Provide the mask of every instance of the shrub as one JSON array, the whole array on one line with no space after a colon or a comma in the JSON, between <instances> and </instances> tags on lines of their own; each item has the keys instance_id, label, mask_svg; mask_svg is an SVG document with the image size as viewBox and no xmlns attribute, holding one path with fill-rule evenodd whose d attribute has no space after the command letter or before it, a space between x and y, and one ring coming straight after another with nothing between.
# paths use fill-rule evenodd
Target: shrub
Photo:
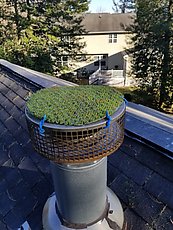
<instances>
[{"instance_id":1,"label":"shrub","mask_svg":"<svg viewBox=\"0 0 173 230\"><path fill-rule=\"evenodd\" d=\"M106 114L106 111L108 111L109 115L112 115L121 104L123 101L122 94L117 91L113 88L105 86L78 86L74 87L68 86L69 87L55 87L41 90L32 95L29 99L27 103L27 107L30 113L35 117L41 119L45 114L47 118L47 122L63 125L81 125L86 124L97 121L104 118Z\"/></svg>"}]
</instances>

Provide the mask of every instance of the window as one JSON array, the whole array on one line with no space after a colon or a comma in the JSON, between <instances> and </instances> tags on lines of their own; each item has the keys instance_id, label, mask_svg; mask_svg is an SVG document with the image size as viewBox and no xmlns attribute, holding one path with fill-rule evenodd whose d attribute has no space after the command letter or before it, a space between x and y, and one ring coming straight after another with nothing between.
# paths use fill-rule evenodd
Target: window
<instances>
[{"instance_id":1,"label":"window","mask_svg":"<svg viewBox=\"0 0 173 230\"><path fill-rule=\"evenodd\" d=\"M65 43L70 43L70 36L63 36L62 38L61 36L61 41Z\"/></svg>"},{"instance_id":2,"label":"window","mask_svg":"<svg viewBox=\"0 0 173 230\"><path fill-rule=\"evenodd\" d=\"M99 66L99 64L101 64L101 66L106 66L106 62L104 61L102 61L98 60L100 61L95 61L94 64L94 66ZM99 62L100 62L100 63L99 63Z\"/></svg>"},{"instance_id":3,"label":"window","mask_svg":"<svg viewBox=\"0 0 173 230\"><path fill-rule=\"evenodd\" d=\"M94 64L94 66L99 66L99 61L95 61Z\"/></svg>"},{"instance_id":4,"label":"window","mask_svg":"<svg viewBox=\"0 0 173 230\"><path fill-rule=\"evenodd\" d=\"M67 56L63 56L62 59L62 66L68 66L68 57Z\"/></svg>"},{"instance_id":5,"label":"window","mask_svg":"<svg viewBox=\"0 0 173 230\"><path fill-rule=\"evenodd\" d=\"M105 61L101 61L101 66L106 66L106 62Z\"/></svg>"},{"instance_id":6,"label":"window","mask_svg":"<svg viewBox=\"0 0 173 230\"><path fill-rule=\"evenodd\" d=\"M109 43L117 43L117 34L109 34Z\"/></svg>"},{"instance_id":7,"label":"window","mask_svg":"<svg viewBox=\"0 0 173 230\"><path fill-rule=\"evenodd\" d=\"M107 58L107 55L103 55L102 58L105 59Z\"/></svg>"},{"instance_id":8,"label":"window","mask_svg":"<svg viewBox=\"0 0 173 230\"><path fill-rule=\"evenodd\" d=\"M62 56L58 58L57 59L57 63L59 67L64 66L68 66L69 65L69 61L67 56Z\"/></svg>"}]
</instances>

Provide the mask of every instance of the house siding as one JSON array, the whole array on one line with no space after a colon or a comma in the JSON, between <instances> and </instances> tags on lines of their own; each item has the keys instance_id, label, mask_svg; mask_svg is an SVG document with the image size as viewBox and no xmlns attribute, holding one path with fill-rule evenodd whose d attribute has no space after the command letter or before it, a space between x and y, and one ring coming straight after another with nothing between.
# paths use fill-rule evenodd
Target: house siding
<instances>
[{"instance_id":1,"label":"house siding","mask_svg":"<svg viewBox=\"0 0 173 230\"><path fill-rule=\"evenodd\" d=\"M109 34L116 34L116 32L110 32L112 33L100 34L89 34L84 36L82 40L82 41L86 43L86 46L83 53L87 54L87 61L79 62L76 67L79 68L84 68L88 71L95 71L99 68L98 64L96 67L94 63L98 61L98 60L106 62L106 65L101 67L103 69L115 69L122 70L124 67L124 58L125 52L124 52L127 46L126 42L127 34L117 34L117 42L115 43L110 43L109 40ZM103 59L103 55L108 57Z\"/></svg>"},{"instance_id":2,"label":"house siding","mask_svg":"<svg viewBox=\"0 0 173 230\"><path fill-rule=\"evenodd\" d=\"M117 43L109 43L109 34L114 34L112 32L102 35L90 35L84 36L83 41L86 42L87 45L85 49L86 53L90 54L94 54L98 53L99 54L104 53L108 53L109 56L119 52L123 51L127 45L126 44L126 34L117 34ZM115 32L114 32L115 34L117 33Z\"/></svg>"}]
</instances>

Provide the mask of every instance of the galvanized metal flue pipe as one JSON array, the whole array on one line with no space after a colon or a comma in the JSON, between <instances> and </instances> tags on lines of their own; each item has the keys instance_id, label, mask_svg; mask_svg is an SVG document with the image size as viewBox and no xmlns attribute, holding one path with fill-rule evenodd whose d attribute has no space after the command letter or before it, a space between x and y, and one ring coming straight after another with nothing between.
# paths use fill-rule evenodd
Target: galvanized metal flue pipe
<instances>
[{"instance_id":1,"label":"galvanized metal flue pipe","mask_svg":"<svg viewBox=\"0 0 173 230\"><path fill-rule=\"evenodd\" d=\"M51 161L51 167L57 201L57 206L59 218L64 220L67 223L75 224L79 225L90 225L97 222L102 219L107 205L106 196L107 164L107 158L105 157L100 160L90 163L86 164L57 164Z\"/></svg>"}]
</instances>

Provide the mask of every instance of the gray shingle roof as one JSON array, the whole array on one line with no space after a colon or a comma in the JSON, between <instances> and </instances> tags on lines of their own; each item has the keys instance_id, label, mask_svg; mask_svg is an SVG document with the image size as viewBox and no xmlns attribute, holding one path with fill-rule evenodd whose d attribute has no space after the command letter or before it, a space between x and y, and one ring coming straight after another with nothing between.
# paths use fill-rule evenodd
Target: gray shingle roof
<instances>
[{"instance_id":1,"label":"gray shingle roof","mask_svg":"<svg viewBox=\"0 0 173 230\"><path fill-rule=\"evenodd\" d=\"M99 33L117 32L121 32L126 30L126 28L130 26L133 22L133 20L134 14L130 13L123 14L117 13L112 14L108 13L87 13L84 18L83 23L84 26L86 30L90 33L94 33L101 32Z\"/></svg>"},{"instance_id":2,"label":"gray shingle roof","mask_svg":"<svg viewBox=\"0 0 173 230\"><path fill-rule=\"evenodd\" d=\"M50 193L53 191L51 178L48 165L48 161L39 156L32 148L26 124L24 112L26 99L31 91L28 83L28 88L20 83L13 79L13 75L7 74L1 70L0 75L0 156L1 154L0 163L0 208L0 230L9 229L16 230L27 218L34 230L41 229L41 211L46 200ZM35 218L33 219L33 214Z\"/></svg>"},{"instance_id":3,"label":"gray shingle roof","mask_svg":"<svg viewBox=\"0 0 173 230\"><path fill-rule=\"evenodd\" d=\"M108 184L112 190L116 193L123 203L125 218L125 225L127 230L173 230L173 198L172 200L173 182L172 174L173 172L173 161L161 155L158 151L151 148L151 147L141 143L126 136L123 144L117 152L108 158Z\"/></svg>"},{"instance_id":4,"label":"gray shingle roof","mask_svg":"<svg viewBox=\"0 0 173 230\"><path fill-rule=\"evenodd\" d=\"M45 202L53 190L52 181L50 173L49 162L34 151L31 144L26 125L24 113L25 103L29 93L40 89L31 82L26 81L13 73L5 72L1 70L0 75L0 171L0 230L16 230L26 219L30 225L32 230L41 230L42 226L41 222L42 210ZM172 177L173 171L173 161L160 154L158 150L141 142L126 135L124 142L120 149L114 154L108 157L108 184L111 188L119 197L123 204L125 216L125 222L124 229L129 230L173 230L173 201L172 197L173 185L173 181Z\"/></svg>"}]
</instances>

